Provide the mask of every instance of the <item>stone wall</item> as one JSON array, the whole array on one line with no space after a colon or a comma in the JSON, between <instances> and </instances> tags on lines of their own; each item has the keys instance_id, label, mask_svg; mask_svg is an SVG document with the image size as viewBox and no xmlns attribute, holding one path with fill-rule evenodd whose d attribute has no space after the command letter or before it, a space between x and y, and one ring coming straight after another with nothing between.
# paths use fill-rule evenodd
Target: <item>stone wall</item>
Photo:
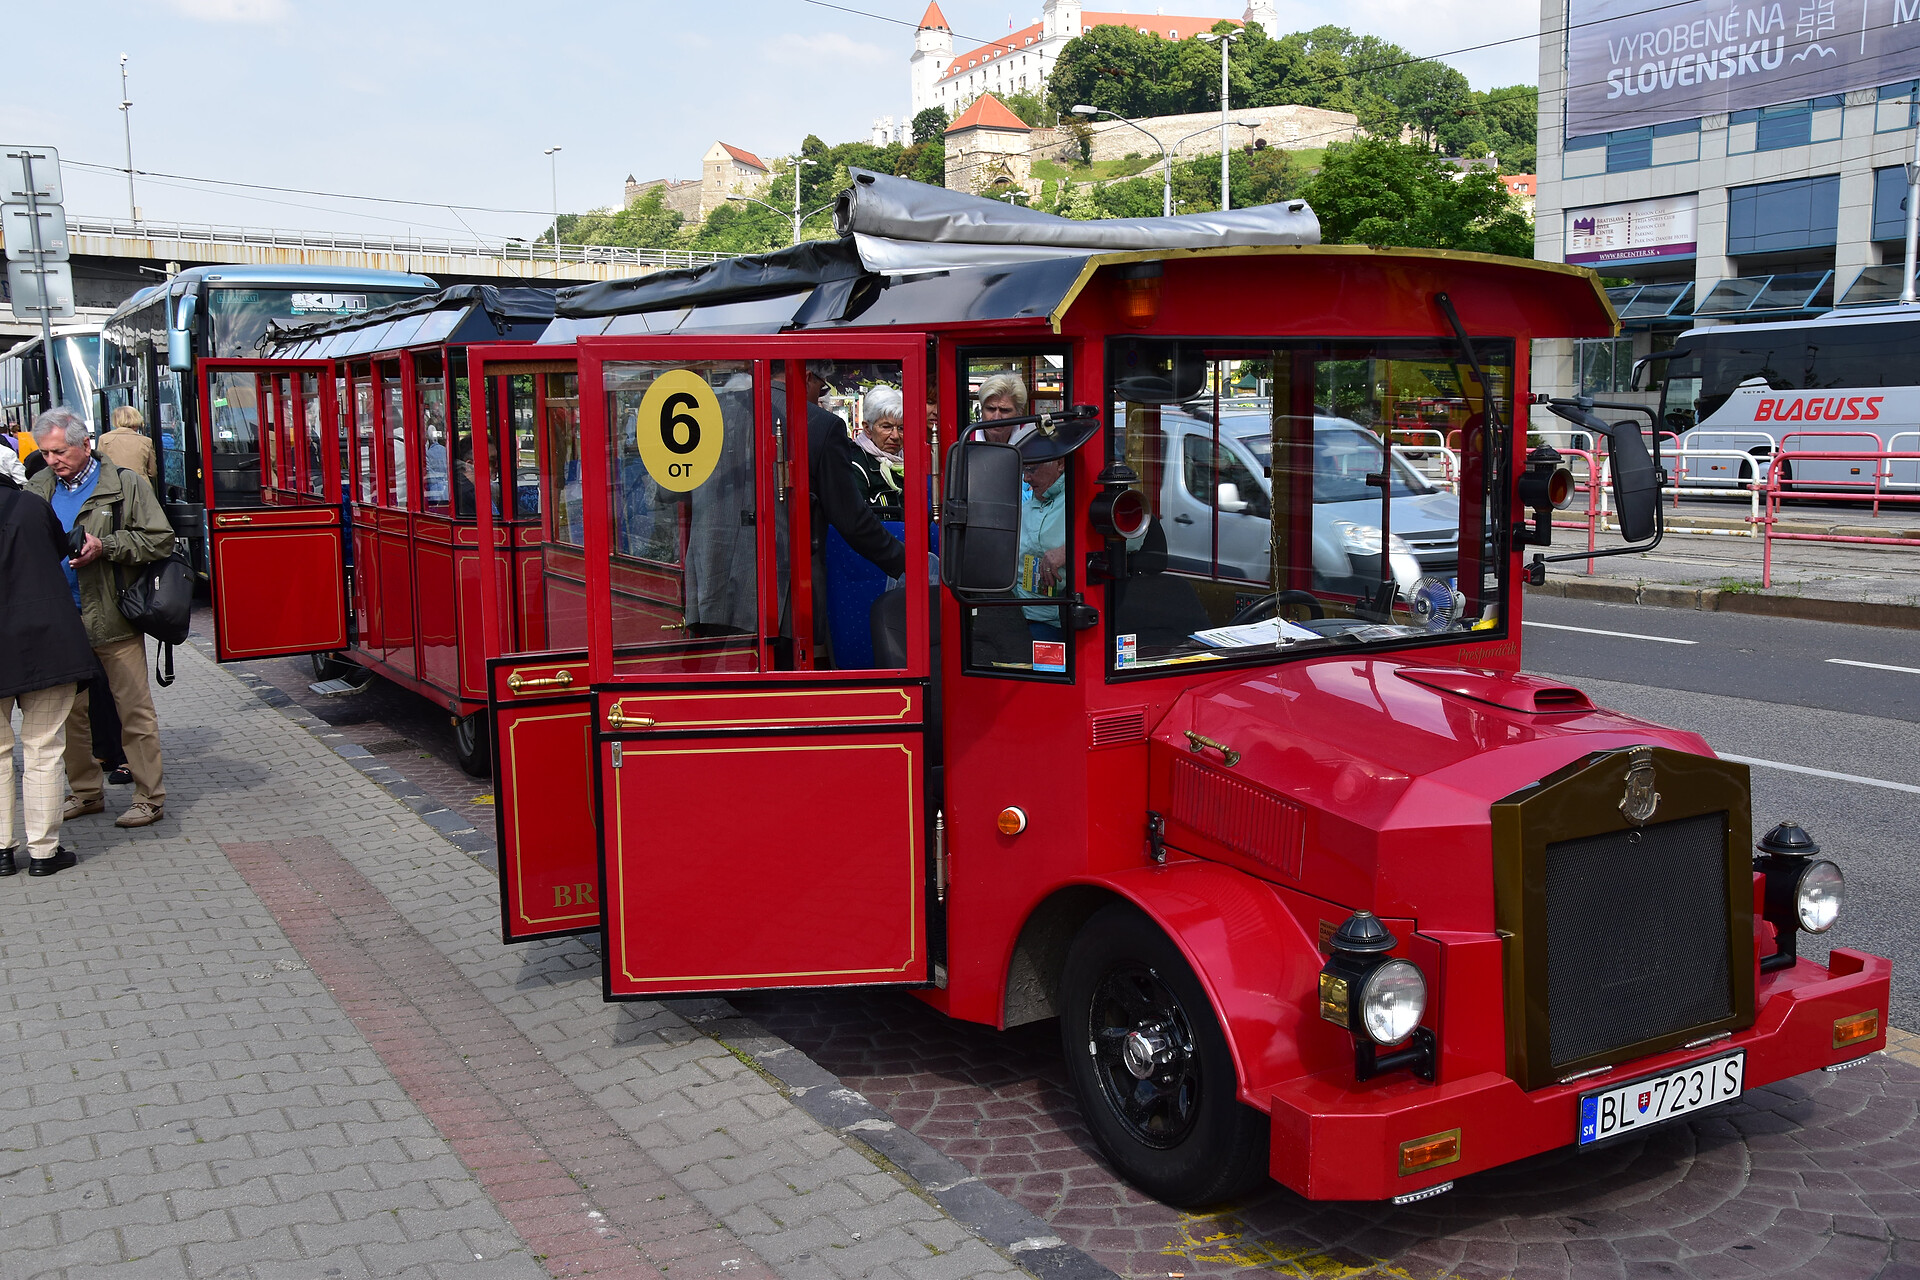
<instances>
[{"instance_id":1,"label":"stone wall","mask_svg":"<svg viewBox=\"0 0 1920 1280\"><path fill-rule=\"evenodd\" d=\"M1232 109L1228 119L1260 122L1254 130L1230 126L1227 133L1230 147L1242 147L1263 138L1271 148L1290 149L1322 148L1333 142L1351 141L1361 133L1354 114L1298 105ZM1218 112L1209 112L1148 118L1135 122L1172 151L1178 144L1177 159L1218 153ZM1092 160L1099 161L1117 160L1133 153L1157 157L1158 149L1136 129L1113 119L1093 119ZM1071 131L1064 125L1054 129L1035 129L1031 136L1031 154L1065 160L1078 155ZM1197 137L1188 136L1202 130L1208 130Z\"/></svg>"}]
</instances>

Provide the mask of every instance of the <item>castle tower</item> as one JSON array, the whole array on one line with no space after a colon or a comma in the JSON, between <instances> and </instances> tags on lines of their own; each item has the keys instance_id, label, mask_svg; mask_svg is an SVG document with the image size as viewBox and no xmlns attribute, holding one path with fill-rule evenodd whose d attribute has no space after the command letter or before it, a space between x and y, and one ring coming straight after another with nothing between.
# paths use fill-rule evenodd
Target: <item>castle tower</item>
<instances>
[{"instance_id":1,"label":"castle tower","mask_svg":"<svg viewBox=\"0 0 1920 1280\"><path fill-rule=\"evenodd\" d=\"M1250 26L1257 24L1263 28L1268 36L1277 38L1281 35L1280 20L1274 0L1249 0L1243 16L1243 25Z\"/></svg>"},{"instance_id":2,"label":"castle tower","mask_svg":"<svg viewBox=\"0 0 1920 1280\"><path fill-rule=\"evenodd\" d=\"M1080 0L1045 0L1042 18L1042 40L1050 47L1049 51L1057 54L1058 47L1082 34L1081 9Z\"/></svg>"},{"instance_id":3,"label":"castle tower","mask_svg":"<svg viewBox=\"0 0 1920 1280\"><path fill-rule=\"evenodd\" d=\"M910 119L926 108L938 105L933 86L953 60L953 36L949 25L936 0L931 0L916 32L914 52L910 62L911 98Z\"/></svg>"}]
</instances>

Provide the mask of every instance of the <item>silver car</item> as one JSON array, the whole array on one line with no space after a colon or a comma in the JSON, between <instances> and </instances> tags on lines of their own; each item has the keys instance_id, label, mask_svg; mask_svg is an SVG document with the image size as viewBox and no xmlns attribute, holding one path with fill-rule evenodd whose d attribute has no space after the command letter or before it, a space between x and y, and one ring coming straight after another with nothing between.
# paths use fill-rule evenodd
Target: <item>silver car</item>
<instances>
[{"instance_id":1,"label":"silver car","mask_svg":"<svg viewBox=\"0 0 1920 1280\"><path fill-rule=\"evenodd\" d=\"M1160 511L1168 542L1169 569L1261 583L1271 578L1272 440L1266 412L1223 415L1217 450L1211 422L1169 411L1163 414ZM1379 473L1383 442L1375 432L1345 418L1315 415L1312 556L1316 589L1362 595L1381 581L1380 491L1365 484L1367 475ZM1456 496L1438 488L1403 459L1394 456L1390 536L1384 549L1400 591L1407 592L1421 576L1449 580L1457 573L1460 515Z\"/></svg>"}]
</instances>

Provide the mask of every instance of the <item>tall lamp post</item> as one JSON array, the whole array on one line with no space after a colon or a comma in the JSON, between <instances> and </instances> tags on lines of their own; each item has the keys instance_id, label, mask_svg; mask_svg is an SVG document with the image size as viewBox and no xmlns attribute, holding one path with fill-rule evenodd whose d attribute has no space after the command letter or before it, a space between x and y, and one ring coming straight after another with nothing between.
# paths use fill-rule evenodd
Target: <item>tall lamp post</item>
<instances>
[{"instance_id":1,"label":"tall lamp post","mask_svg":"<svg viewBox=\"0 0 1920 1280\"><path fill-rule=\"evenodd\" d=\"M801 167L806 166L816 166L818 162L802 158L796 158L793 170L795 181L793 207L790 215L784 210L778 208L765 201L739 193L729 194L726 198L731 201L756 203L784 216L790 216L792 220L792 243L796 245L800 242L802 224L804 220L825 209L830 208L831 204L817 207L803 215L800 209L801 187Z\"/></svg>"},{"instance_id":2,"label":"tall lamp post","mask_svg":"<svg viewBox=\"0 0 1920 1280\"><path fill-rule=\"evenodd\" d=\"M563 148L559 145L553 145L542 152L550 159L550 176L553 212L553 243L557 274L559 270L560 258L560 246L558 226L557 173L557 155Z\"/></svg>"},{"instance_id":3,"label":"tall lamp post","mask_svg":"<svg viewBox=\"0 0 1920 1280\"><path fill-rule=\"evenodd\" d=\"M1905 167L1908 186L1907 203L1907 221L1904 252L1904 276L1900 302L1910 305L1916 302L1915 276L1917 252L1920 248L1920 121L1917 120L1913 161ZM1920 103L1915 103L1909 110L1920 116Z\"/></svg>"},{"instance_id":4,"label":"tall lamp post","mask_svg":"<svg viewBox=\"0 0 1920 1280\"><path fill-rule=\"evenodd\" d=\"M1134 121L1114 113L1083 104L1071 107L1071 113L1085 117L1107 117L1125 124L1146 136L1157 146L1163 158L1163 216L1171 216L1172 210L1170 153L1154 134Z\"/></svg>"},{"instance_id":5,"label":"tall lamp post","mask_svg":"<svg viewBox=\"0 0 1920 1280\"><path fill-rule=\"evenodd\" d=\"M1175 143L1172 149L1174 154L1178 154L1180 147L1187 141L1214 131L1218 126L1210 126L1184 136ZM1251 130L1257 130L1261 122L1257 120L1235 120L1227 123ZM1223 182L1221 207L1223 211L1229 207L1227 200L1227 190L1224 184L1226 171L1225 153L1223 149Z\"/></svg>"},{"instance_id":6,"label":"tall lamp post","mask_svg":"<svg viewBox=\"0 0 1920 1280\"><path fill-rule=\"evenodd\" d=\"M1209 43L1218 43L1221 51L1221 116L1219 128L1219 135L1221 166L1221 200L1220 207L1222 211L1230 209L1229 170L1227 135L1229 103L1229 49L1231 42L1245 33L1243 28L1223 33L1202 33L1196 38Z\"/></svg>"},{"instance_id":7,"label":"tall lamp post","mask_svg":"<svg viewBox=\"0 0 1920 1280\"><path fill-rule=\"evenodd\" d=\"M130 219L137 224L141 220L135 196L133 163L131 150L130 109L132 105L128 92L128 55L122 53L119 60L122 83L122 100L120 104L125 134L126 156L126 170L128 186Z\"/></svg>"}]
</instances>

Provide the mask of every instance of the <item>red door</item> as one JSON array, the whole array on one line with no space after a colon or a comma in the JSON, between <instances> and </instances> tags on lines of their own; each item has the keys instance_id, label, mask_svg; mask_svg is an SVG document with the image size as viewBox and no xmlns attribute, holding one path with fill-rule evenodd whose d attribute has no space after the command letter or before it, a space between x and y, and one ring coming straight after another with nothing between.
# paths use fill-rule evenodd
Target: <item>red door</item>
<instances>
[{"instance_id":1,"label":"red door","mask_svg":"<svg viewBox=\"0 0 1920 1280\"><path fill-rule=\"evenodd\" d=\"M927 982L932 968L927 904L932 862L928 814L930 642L926 345L919 334L855 340L809 336L605 340L580 343L580 478L597 850L597 913L606 938L606 992L610 998L781 987ZM856 430L885 386L906 424L887 494L893 549L885 570L829 546L812 554L819 464L851 465L815 416L816 447L807 445L806 362L831 361L829 404ZM889 618L903 645L819 647L829 612L841 621ZM497 740L502 774L520 767L504 733ZM581 882L581 875L547 874L541 886ZM559 748L547 742L540 767L553 768ZM582 868L581 849L555 852Z\"/></svg>"},{"instance_id":2,"label":"red door","mask_svg":"<svg viewBox=\"0 0 1920 1280\"><path fill-rule=\"evenodd\" d=\"M209 360L201 364L202 456L242 465L207 468L207 498L212 591L218 659L224 661L341 649L347 642L346 593L337 475L338 447L311 448L307 441L335 441L338 426L331 369L321 362Z\"/></svg>"}]
</instances>

